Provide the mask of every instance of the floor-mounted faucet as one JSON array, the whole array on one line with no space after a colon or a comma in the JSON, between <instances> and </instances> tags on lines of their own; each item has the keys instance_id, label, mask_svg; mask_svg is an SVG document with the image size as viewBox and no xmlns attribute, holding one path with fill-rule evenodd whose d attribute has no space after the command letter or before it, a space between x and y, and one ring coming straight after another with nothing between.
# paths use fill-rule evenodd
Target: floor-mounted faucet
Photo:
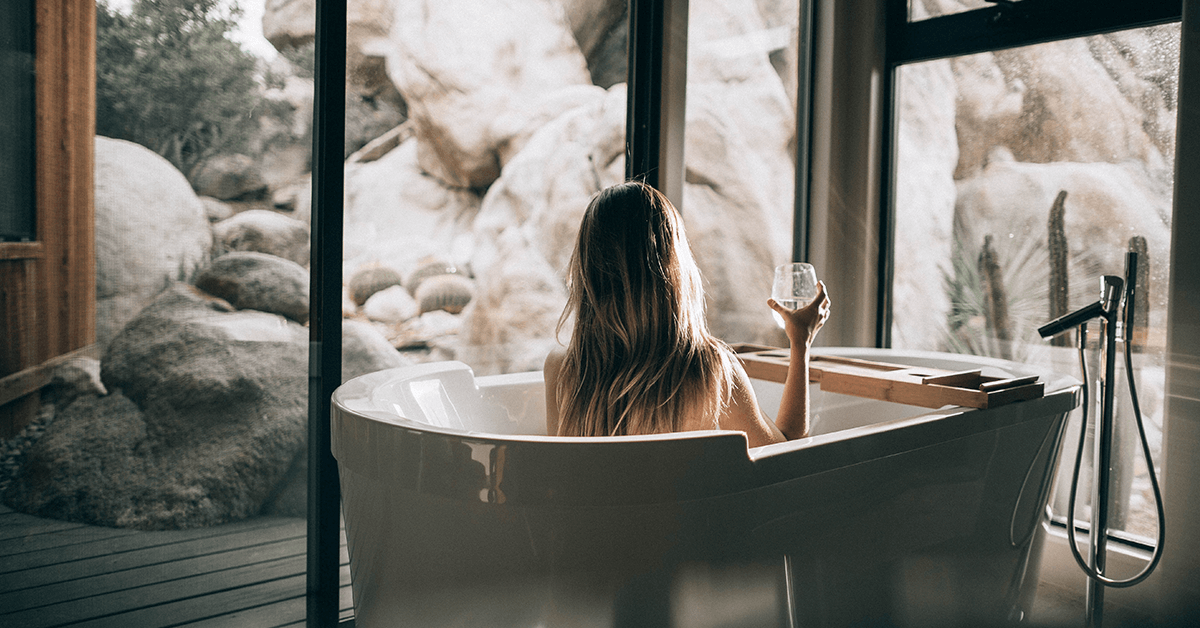
<instances>
[{"instance_id":1,"label":"floor-mounted faucet","mask_svg":"<svg viewBox=\"0 0 1200 628\"><path fill-rule=\"evenodd\" d=\"M1165 534L1165 517L1161 494L1143 425L1134 382L1131 352L1138 256L1132 251L1126 254L1125 278L1107 274L1101 278L1101 295L1098 301L1043 325L1038 331L1043 338L1049 338L1078 327L1078 348L1084 384L1082 409L1083 417L1070 492L1067 519L1069 545L1076 560L1088 577L1085 616L1085 627L1100 628L1102 624L1104 586L1127 587L1143 581L1155 568L1161 556ZM1124 289L1124 353L1126 372L1135 418L1155 497L1158 517L1158 538L1152 558L1141 572L1129 579L1117 580L1106 575L1111 459L1114 431L1114 412L1117 323L1123 287ZM1102 396L1101 413L1095 435L1091 524L1089 534L1089 553L1086 565L1078 550L1075 538L1074 510L1082 455L1087 431L1088 409L1088 380L1084 353L1087 342L1087 323L1099 317L1101 323L1104 375L1100 383Z\"/></svg>"}]
</instances>

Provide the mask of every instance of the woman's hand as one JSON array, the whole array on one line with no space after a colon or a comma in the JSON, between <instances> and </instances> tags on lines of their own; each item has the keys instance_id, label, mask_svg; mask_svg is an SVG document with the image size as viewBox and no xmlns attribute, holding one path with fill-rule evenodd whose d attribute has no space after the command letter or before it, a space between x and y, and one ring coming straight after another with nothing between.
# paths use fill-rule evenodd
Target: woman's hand
<instances>
[{"instance_id":1,"label":"woman's hand","mask_svg":"<svg viewBox=\"0 0 1200 628\"><path fill-rule=\"evenodd\" d=\"M818 292L815 298L806 306L796 309L790 309L786 308L773 299L768 299L768 305L785 320L785 332L793 346L802 345L806 348L810 347L818 332L828 318L830 310L830 301L826 293L825 283L818 281Z\"/></svg>"}]
</instances>

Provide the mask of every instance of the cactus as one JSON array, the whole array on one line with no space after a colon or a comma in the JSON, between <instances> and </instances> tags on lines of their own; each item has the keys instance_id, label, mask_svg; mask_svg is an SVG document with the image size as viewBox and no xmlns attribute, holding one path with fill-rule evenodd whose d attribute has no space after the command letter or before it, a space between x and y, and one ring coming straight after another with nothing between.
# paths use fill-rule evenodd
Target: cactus
<instances>
[{"instance_id":1,"label":"cactus","mask_svg":"<svg viewBox=\"0 0 1200 628\"><path fill-rule=\"evenodd\" d=\"M425 278L420 284L414 296L418 304L419 314L437 310L444 310L453 314L459 314L474 296L474 286L473 281L463 275L453 274L444 274Z\"/></svg>"},{"instance_id":2,"label":"cactus","mask_svg":"<svg viewBox=\"0 0 1200 628\"><path fill-rule=\"evenodd\" d=\"M1007 295L1004 287L1000 265L995 251L992 247L992 235L986 235L978 260L978 268L981 286L983 290L984 311L987 329L998 341L998 355L1005 359L1011 359L1011 326L1008 314Z\"/></svg>"},{"instance_id":3,"label":"cactus","mask_svg":"<svg viewBox=\"0 0 1200 628\"><path fill-rule=\"evenodd\" d=\"M458 269L451 263L438 258L426 257L408 276L405 284L411 295L416 297L422 282L428 278L437 276L459 274Z\"/></svg>"},{"instance_id":4,"label":"cactus","mask_svg":"<svg viewBox=\"0 0 1200 628\"><path fill-rule=\"evenodd\" d=\"M1065 202L1067 195L1066 190L1060 190L1049 212L1048 227L1048 241L1050 268L1049 277L1049 319L1055 319L1068 313L1069 307L1068 296L1069 292L1068 273L1068 249L1064 226ZM1059 335L1052 339L1051 343L1056 346L1069 346L1068 335Z\"/></svg>"},{"instance_id":5,"label":"cactus","mask_svg":"<svg viewBox=\"0 0 1200 628\"><path fill-rule=\"evenodd\" d=\"M373 266L357 271L350 280L349 285L350 296L356 305L360 307L375 293L395 285L402 285L402 279L399 273L391 268L383 266Z\"/></svg>"},{"instance_id":6,"label":"cactus","mask_svg":"<svg viewBox=\"0 0 1200 628\"><path fill-rule=\"evenodd\" d=\"M1135 291L1133 331L1133 343L1131 348L1136 351L1142 351L1146 343L1146 335L1148 326L1150 303L1149 299L1150 287L1149 281L1151 261L1148 252L1148 246L1145 237L1139 235L1131 237L1128 243L1128 250L1138 254L1138 262Z\"/></svg>"}]
</instances>

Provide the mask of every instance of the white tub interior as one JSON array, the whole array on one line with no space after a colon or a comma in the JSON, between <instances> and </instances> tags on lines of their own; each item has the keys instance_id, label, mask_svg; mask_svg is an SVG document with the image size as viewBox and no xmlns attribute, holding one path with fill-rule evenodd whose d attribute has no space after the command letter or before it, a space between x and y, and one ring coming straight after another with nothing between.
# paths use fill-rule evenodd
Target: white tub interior
<instances>
[{"instance_id":1,"label":"white tub interior","mask_svg":"<svg viewBox=\"0 0 1200 628\"><path fill-rule=\"evenodd\" d=\"M385 421L405 420L443 430L480 434L545 436L545 415L542 372L534 372L476 377L461 363L448 362L435 365L421 365L422 377L414 378L406 373L387 371L365 379L361 388L343 397L348 408ZM809 389L813 437L940 412L926 408L825 392L812 383ZM961 361L947 359L945 354L899 353L892 351L841 348L835 351L840 355L952 370L982 368L984 376L1009 377L1031 373L1013 369L1012 363L989 364L987 358L964 356ZM754 379L755 391L763 412L773 419L779 405L783 388L782 384Z\"/></svg>"}]
</instances>

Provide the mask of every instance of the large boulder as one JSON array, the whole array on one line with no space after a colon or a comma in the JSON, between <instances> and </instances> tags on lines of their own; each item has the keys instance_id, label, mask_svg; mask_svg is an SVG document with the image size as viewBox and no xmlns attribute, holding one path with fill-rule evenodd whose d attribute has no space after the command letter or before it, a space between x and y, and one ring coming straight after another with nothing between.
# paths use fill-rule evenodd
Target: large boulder
<instances>
[{"instance_id":1,"label":"large boulder","mask_svg":"<svg viewBox=\"0 0 1200 628\"><path fill-rule=\"evenodd\" d=\"M269 210L251 209L232 216L213 225L213 258L232 251L246 251L264 253L283 258L301 266L308 266L310 261L310 246L311 238L308 223Z\"/></svg>"},{"instance_id":2,"label":"large boulder","mask_svg":"<svg viewBox=\"0 0 1200 628\"><path fill-rule=\"evenodd\" d=\"M688 71L685 147L685 183L681 208L698 265L704 274L710 330L730 342L786 343L786 339L774 324L765 302L769 295L773 267L791 258L794 197L794 106L770 58L788 45L788 31L767 28L787 18L768 2L749 0L703 0L689 4ZM760 9L765 9L772 22L768 23Z\"/></svg>"},{"instance_id":3,"label":"large boulder","mask_svg":"<svg viewBox=\"0 0 1200 628\"><path fill-rule=\"evenodd\" d=\"M254 311L232 311L228 304L180 283L168 289L113 340L102 361L101 376L108 395L84 394L67 406L26 453L26 462L4 497L18 510L42 516L101 525L155 529L185 528L218 524L267 512L303 516L303 501L296 502L296 482L301 481L307 429L308 333L304 327L277 315ZM346 326L343 378L406 363L374 329Z\"/></svg>"},{"instance_id":4,"label":"large boulder","mask_svg":"<svg viewBox=\"0 0 1200 628\"><path fill-rule=\"evenodd\" d=\"M621 84L607 90L592 87L590 102L576 107L542 127L505 168L503 176L487 191L472 227L471 266L486 285L503 232L511 228L522 231L522 239L537 249L537 254L559 273L564 274L584 211L592 195L604 187L621 182L624 176L625 85Z\"/></svg>"},{"instance_id":5,"label":"large boulder","mask_svg":"<svg viewBox=\"0 0 1200 628\"><path fill-rule=\"evenodd\" d=\"M343 320L342 382L357 376L389 368L408 366L413 362L401 356L374 326L360 321ZM294 454L285 475L262 504L260 512L265 515L307 517L308 456L307 447L303 447Z\"/></svg>"},{"instance_id":6,"label":"large boulder","mask_svg":"<svg viewBox=\"0 0 1200 628\"><path fill-rule=\"evenodd\" d=\"M262 21L263 36L278 50L285 50L299 47L313 41L315 37L315 0L266 0Z\"/></svg>"},{"instance_id":7,"label":"large boulder","mask_svg":"<svg viewBox=\"0 0 1200 628\"><path fill-rule=\"evenodd\" d=\"M255 160L248 155L240 154L216 155L206 160L190 172L190 179L194 188L198 194L224 200L259 198L267 193L267 185Z\"/></svg>"},{"instance_id":8,"label":"large boulder","mask_svg":"<svg viewBox=\"0 0 1200 628\"><path fill-rule=\"evenodd\" d=\"M1017 161L1039 163L1062 162L1139 161L1156 170L1169 170L1175 113L1165 105L1172 87L1166 77L1176 74L1177 57L1162 54L1154 64L1143 54L1144 64L1138 66L1120 48L1135 44L1144 52L1152 47L1144 35L1129 34L1119 38L1079 39L959 58L952 61L960 94L957 122L961 157L956 178L968 178L986 165L987 157L997 145L1007 148Z\"/></svg>"},{"instance_id":9,"label":"large boulder","mask_svg":"<svg viewBox=\"0 0 1200 628\"><path fill-rule=\"evenodd\" d=\"M704 277L710 331L729 342L787 343L781 332L775 325L765 302L770 295L773 268L790 257L791 205L764 200L758 179L764 172L755 168L762 156L738 129L725 126L720 108L710 109L702 104L689 108L688 126L694 131L686 139L685 150L689 155L681 209L694 255Z\"/></svg>"},{"instance_id":10,"label":"large boulder","mask_svg":"<svg viewBox=\"0 0 1200 628\"><path fill-rule=\"evenodd\" d=\"M197 269L208 261L212 238L204 206L182 173L153 151L128 141L97 137L95 144L95 230L97 309L97 342L102 346L109 340L165 287L176 281L189 280Z\"/></svg>"},{"instance_id":11,"label":"large boulder","mask_svg":"<svg viewBox=\"0 0 1200 628\"><path fill-rule=\"evenodd\" d=\"M212 264L201 271L195 282L196 287L213 296L223 299L235 308L241 310L254 310L281 315L302 324L307 322L309 317L310 274L304 268L294 262L273 255L251 252L233 252L215 259Z\"/></svg>"},{"instance_id":12,"label":"large boulder","mask_svg":"<svg viewBox=\"0 0 1200 628\"><path fill-rule=\"evenodd\" d=\"M523 127L510 120L525 111L544 109L538 102L565 86L592 84L586 60L575 41L561 5L543 0L445 0L434 3L417 0L396 0L386 67L391 80L409 104L409 117L414 123L420 148L419 162L423 170L453 186L478 189L488 187L500 174L499 150L512 139L509 129ZM495 122L508 118L499 129Z\"/></svg>"},{"instance_id":13,"label":"large boulder","mask_svg":"<svg viewBox=\"0 0 1200 628\"><path fill-rule=\"evenodd\" d=\"M371 76L367 75L383 70L381 44L391 26L391 0L355 0L346 4L347 36L347 77L353 87L363 87L385 76L381 73ZM299 48L313 42L315 38L316 0L266 0L262 20L263 35L279 51ZM369 66L377 66L373 71Z\"/></svg>"},{"instance_id":14,"label":"large boulder","mask_svg":"<svg viewBox=\"0 0 1200 628\"><path fill-rule=\"evenodd\" d=\"M628 2L624 0L561 0L565 16L579 48L586 59L592 83L606 89L618 83L626 83L628 74Z\"/></svg>"},{"instance_id":15,"label":"large boulder","mask_svg":"<svg viewBox=\"0 0 1200 628\"><path fill-rule=\"evenodd\" d=\"M20 510L48 517L112 526L160 529L211 525L256 515L304 443L307 372L307 335L301 326L276 315L250 311L230 312L227 304L177 284L149 306L114 339L102 361L102 378L110 395L80 398L61 414L27 455L25 466L10 488L8 502Z\"/></svg>"},{"instance_id":16,"label":"large boulder","mask_svg":"<svg viewBox=\"0 0 1200 628\"><path fill-rule=\"evenodd\" d=\"M354 0L346 3L346 85L347 89L345 138L347 151L353 151L387 129L403 121L407 105L386 72L387 35L391 27L392 0ZM276 142L263 155L266 170L285 175L270 181L275 185L299 175L288 167L299 164L295 158L303 156L306 163L311 142L307 127L312 120L312 74L310 70L298 78L299 68L292 67L282 56L271 63L272 75L286 79L283 90L268 90L268 97L290 103L294 112L292 119L297 126L290 133L292 144L285 147ZM265 37L280 52L298 51L297 56L312 58L315 33L316 0L266 0L261 24Z\"/></svg>"}]
</instances>

